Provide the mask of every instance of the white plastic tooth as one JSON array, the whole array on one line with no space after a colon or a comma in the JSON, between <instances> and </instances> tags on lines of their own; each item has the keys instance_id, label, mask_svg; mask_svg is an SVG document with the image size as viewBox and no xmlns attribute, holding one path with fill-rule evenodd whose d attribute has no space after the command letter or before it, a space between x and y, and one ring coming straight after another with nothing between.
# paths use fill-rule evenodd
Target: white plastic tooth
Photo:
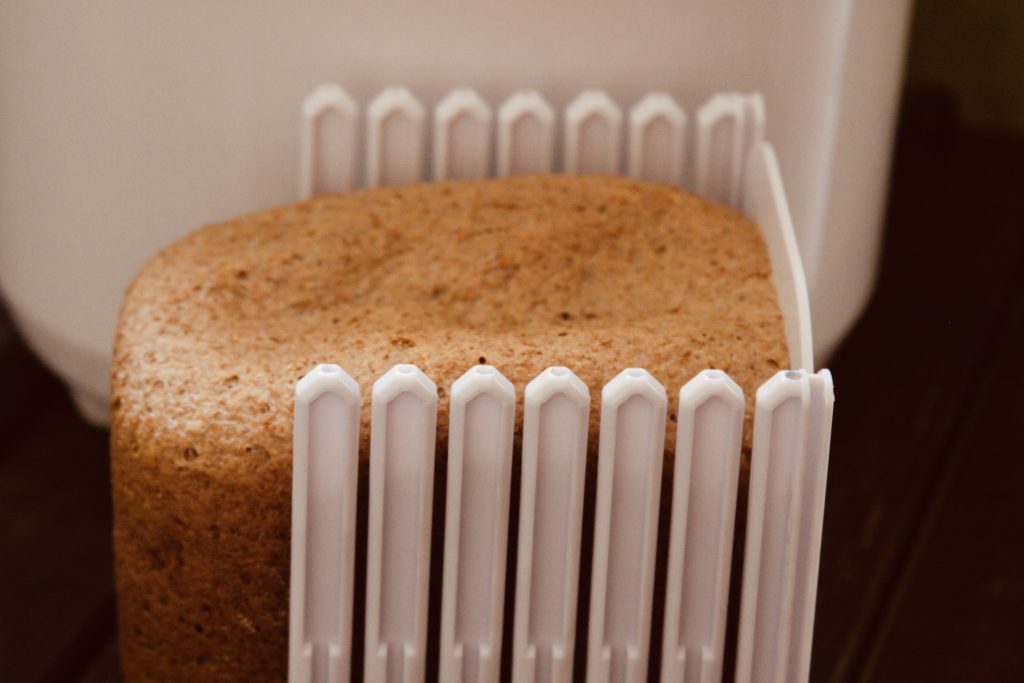
<instances>
[{"instance_id":1,"label":"white plastic tooth","mask_svg":"<svg viewBox=\"0 0 1024 683\"><path fill-rule=\"evenodd\" d=\"M829 445L834 398L831 377L827 370L814 374L801 371L781 371L758 390L754 434L736 676L737 682L800 683L808 680Z\"/></svg>"},{"instance_id":2,"label":"white plastic tooth","mask_svg":"<svg viewBox=\"0 0 1024 683\"><path fill-rule=\"evenodd\" d=\"M564 170L568 173L593 174L609 174L619 172L621 162L622 112L618 105L602 90L589 90L582 93L570 103L565 112L565 125Z\"/></svg>"},{"instance_id":3,"label":"white plastic tooth","mask_svg":"<svg viewBox=\"0 0 1024 683\"><path fill-rule=\"evenodd\" d=\"M492 366L480 365L470 370L452 385L449 418L449 444L441 624L440 681L466 683L498 683L500 663L515 404L515 390L512 384Z\"/></svg>"},{"instance_id":4,"label":"white plastic tooth","mask_svg":"<svg viewBox=\"0 0 1024 683\"><path fill-rule=\"evenodd\" d=\"M593 683L639 683L647 679L654 572L667 400L664 387L644 369L626 369L603 388L602 399L588 645L587 680Z\"/></svg>"},{"instance_id":5,"label":"white plastic tooth","mask_svg":"<svg viewBox=\"0 0 1024 683\"><path fill-rule=\"evenodd\" d=\"M697 112L696 183L697 192L720 202L738 208L739 204L743 167L746 161L744 146L746 132L744 121L747 104L743 95L736 93L719 93L710 98Z\"/></svg>"},{"instance_id":6,"label":"white plastic tooth","mask_svg":"<svg viewBox=\"0 0 1024 683\"><path fill-rule=\"evenodd\" d=\"M491 135L493 119L491 108L473 89L455 89L439 103L434 111L433 180L453 180L483 178L489 176L491 161Z\"/></svg>"},{"instance_id":7,"label":"white plastic tooth","mask_svg":"<svg viewBox=\"0 0 1024 683\"><path fill-rule=\"evenodd\" d=\"M374 98L367 110L367 138L366 183L368 187L403 185L421 180L424 172L424 144L425 110L417 98L407 88L393 87L384 90Z\"/></svg>"},{"instance_id":8,"label":"white plastic tooth","mask_svg":"<svg viewBox=\"0 0 1024 683\"><path fill-rule=\"evenodd\" d=\"M501 177L522 174L551 172L554 167L555 135L555 112L541 95L534 91L522 91L513 95L502 104L498 113L497 176Z\"/></svg>"},{"instance_id":9,"label":"white plastic tooth","mask_svg":"<svg viewBox=\"0 0 1024 683\"><path fill-rule=\"evenodd\" d=\"M367 588L364 680L368 683L415 683L425 678L426 636L428 602L437 393L436 385L414 365L396 365L373 385L367 551Z\"/></svg>"},{"instance_id":10,"label":"white plastic tooth","mask_svg":"<svg viewBox=\"0 0 1024 683\"><path fill-rule=\"evenodd\" d=\"M628 172L630 176L650 181L673 184L682 184L686 152L685 143L687 116L681 106L668 93L650 93L631 109L629 119L629 149Z\"/></svg>"},{"instance_id":11,"label":"white plastic tooth","mask_svg":"<svg viewBox=\"0 0 1024 683\"><path fill-rule=\"evenodd\" d=\"M358 456L360 391L355 381L336 365L319 365L298 382L295 393L290 614L289 683L347 683L350 676L356 503Z\"/></svg>"},{"instance_id":12,"label":"white plastic tooth","mask_svg":"<svg viewBox=\"0 0 1024 683\"><path fill-rule=\"evenodd\" d=\"M721 370L705 370L680 389L672 503L661 673L662 683L715 683L722 678L723 654L744 408L743 391Z\"/></svg>"},{"instance_id":13,"label":"white plastic tooth","mask_svg":"<svg viewBox=\"0 0 1024 683\"><path fill-rule=\"evenodd\" d=\"M338 192L351 189L355 183L357 150L358 107L345 90L336 84L326 84L320 86L303 101L302 109L300 152L300 199L307 199L315 195Z\"/></svg>"},{"instance_id":14,"label":"white plastic tooth","mask_svg":"<svg viewBox=\"0 0 1024 683\"><path fill-rule=\"evenodd\" d=\"M553 367L544 371L526 387L524 401L522 463L513 654L513 682L518 683L569 683L572 678L584 487L587 449L590 397L588 387L566 367Z\"/></svg>"}]
</instances>

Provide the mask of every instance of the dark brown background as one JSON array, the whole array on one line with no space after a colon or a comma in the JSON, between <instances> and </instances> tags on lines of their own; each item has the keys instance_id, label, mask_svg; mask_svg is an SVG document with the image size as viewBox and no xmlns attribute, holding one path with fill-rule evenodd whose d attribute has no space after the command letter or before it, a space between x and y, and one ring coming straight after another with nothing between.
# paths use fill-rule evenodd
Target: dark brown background
<instances>
[{"instance_id":1,"label":"dark brown background","mask_svg":"<svg viewBox=\"0 0 1024 683\"><path fill-rule=\"evenodd\" d=\"M821 568L812 680L821 681L1019 681L1024 679L1024 458L1019 426L1024 420L1024 94L1024 7L1016 0L989 0L969 3L941 0L917 4L893 172L882 264L876 292L863 317L830 362L838 387ZM0 681L113 681L117 674L106 432L86 426L73 410L57 380L36 362L0 314L0 601Z\"/></svg>"}]
</instances>

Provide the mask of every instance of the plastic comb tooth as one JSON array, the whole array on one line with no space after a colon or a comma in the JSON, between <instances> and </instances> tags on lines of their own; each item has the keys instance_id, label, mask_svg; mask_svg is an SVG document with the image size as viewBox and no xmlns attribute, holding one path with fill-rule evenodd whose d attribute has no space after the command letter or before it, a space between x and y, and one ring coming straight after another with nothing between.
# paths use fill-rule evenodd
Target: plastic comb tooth
<instances>
[{"instance_id":1,"label":"plastic comb tooth","mask_svg":"<svg viewBox=\"0 0 1024 683\"><path fill-rule=\"evenodd\" d=\"M480 365L470 370L452 385L451 394L441 625L440 680L448 682L477 683L498 683L500 664L515 404L514 386L492 366Z\"/></svg>"},{"instance_id":2,"label":"plastic comb tooth","mask_svg":"<svg viewBox=\"0 0 1024 683\"><path fill-rule=\"evenodd\" d=\"M365 682L370 683L415 683L424 679L429 578L437 396L436 385L414 365L396 365L373 385L370 451L369 507L367 551L367 584Z\"/></svg>"},{"instance_id":3,"label":"plastic comb tooth","mask_svg":"<svg viewBox=\"0 0 1024 683\"><path fill-rule=\"evenodd\" d=\"M696 147L696 192L733 207L739 205L746 154L744 143L747 133L745 122L747 106L744 96L738 93L719 93L707 101L697 112Z\"/></svg>"},{"instance_id":4,"label":"plastic comb tooth","mask_svg":"<svg viewBox=\"0 0 1024 683\"><path fill-rule=\"evenodd\" d=\"M358 118L358 106L343 88L334 84L326 84L319 87L304 100L302 107L302 118L300 148L300 199L307 199L315 195L338 192L351 189L356 182L356 173Z\"/></svg>"},{"instance_id":5,"label":"plastic comb tooth","mask_svg":"<svg viewBox=\"0 0 1024 683\"><path fill-rule=\"evenodd\" d=\"M493 114L486 102L472 89L465 88L452 91L437 105L434 115L433 181L485 178L490 175L491 163L491 135Z\"/></svg>"},{"instance_id":6,"label":"plastic comb tooth","mask_svg":"<svg viewBox=\"0 0 1024 683\"><path fill-rule=\"evenodd\" d=\"M587 680L594 683L639 683L646 680L651 621L651 611L667 398L664 387L644 369L626 369L604 387L602 397L588 647Z\"/></svg>"},{"instance_id":7,"label":"plastic comb tooth","mask_svg":"<svg viewBox=\"0 0 1024 683\"><path fill-rule=\"evenodd\" d=\"M296 385L294 420L292 542L289 667L289 682L294 683L347 683L350 675L354 554L358 456L360 391L355 381L336 365L318 365Z\"/></svg>"},{"instance_id":8,"label":"plastic comb tooth","mask_svg":"<svg viewBox=\"0 0 1024 683\"><path fill-rule=\"evenodd\" d=\"M521 91L510 96L501 106L498 113L498 134L496 176L503 177L520 174L551 172L554 168L555 132L555 113L550 104L537 91Z\"/></svg>"},{"instance_id":9,"label":"plastic comb tooth","mask_svg":"<svg viewBox=\"0 0 1024 683\"><path fill-rule=\"evenodd\" d=\"M721 680L727 604L744 409L742 390L721 370L705 370L680 389L674 473L661 673L662 683L714 683Z\"/></svg>"},{"instance_id":10,"label":"plastic comb tooth","mask_svg":"<svg viewBox=\"0 0 1024 683\"><path fill-rule=\"evenodd\" d=\"M810 652L824 504L825 483L834 396L829 371L812 374L802 371L783 371L758 389L754 434L736 677L738 683L806 681L809 675Z\"/></svg>"},{"instance_id":11,"label":"plastic comb tooth","mask_svg":"<svg viewBox=\"0 0 1024 683\"><path fill-rule=\"evenodd\" d=\"M566 367L553 367L544 371L526 387L524 401L521 491L519 510L518 560L513 645L513 680L517 683L567 683L571 682L577 602L584 484L586 464L590 395L587 386Z\"/></svg>"},{"instance_id":12,"label":"plastic comb tooth","mask_svg":"<svg viewBox=\"0 0 1024 683\"><path fill-rule=\"evenodd\" d=\"M375 97L367 109L366 183L367 187L405 185L421 180L424 173L425 121L426 115L424 107L407 88L393 87L384 90Z\"/></svg>"},{"instance_id":13,"label":"plastic comb tooth","mask_svg":"<svg viewBox=\"0 0 1024 683\"><path fill-rule=\"evenodd\" d=\"M629 129L628 172L630 176L655 182L678 184L682 183L685 166L687 116L682 108L668 93L650 93L630 110Z\"/></svg>"},{"instance_id":14,"label":"plastic comb tooth","mask_svg":"<svg viewBox=\"0 0 1024 683\"><path fill-rule=\"evenodd\" d=\"M565 143L563 168L566 173L594 174L611 174L620 172L623 113L620 108L603 90L589 90L582 93L570 103L565 112Z\"/></svg>"}]
</instances>

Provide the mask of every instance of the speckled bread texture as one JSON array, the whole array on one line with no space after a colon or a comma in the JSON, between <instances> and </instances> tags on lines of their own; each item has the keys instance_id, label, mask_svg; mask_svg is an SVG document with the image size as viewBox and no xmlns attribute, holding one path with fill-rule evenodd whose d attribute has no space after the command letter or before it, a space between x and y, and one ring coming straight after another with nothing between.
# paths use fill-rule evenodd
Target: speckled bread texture
<instances>
[{"instance_id":1,"label":"speckled bread texture","mask_svg":"<svg viewBox=\"0 0 1024 683\"><path fill-rule=\"evenodd\" d=\"M625 367L645 367L668 388L672 421L679 387L703 368L722 368L742 386L749 400L744 442L750 444L750 405L757 386L787 364L787 350L767 255L756 226L741 214L676 188L613 177L527 176L507 180L425 184L322 197L203 228L160 252L145 267L128 291L118 327L114 367L112 444L116 558L122 664L126 680L283 681L286 670L293 386L317 362L338 362L359 382L363 395L362 453L366 454L371 382L396 363L415 363L439 386L438 455L443 464L448 413L447 388L474 363L494 364L521 391L534 376L550 365L568 365L590 386L594 396L590 438L592 455L596 453L600 388ZM674 441L674 423L669 421L666 448Z\"/></svg>"}]
</instances>

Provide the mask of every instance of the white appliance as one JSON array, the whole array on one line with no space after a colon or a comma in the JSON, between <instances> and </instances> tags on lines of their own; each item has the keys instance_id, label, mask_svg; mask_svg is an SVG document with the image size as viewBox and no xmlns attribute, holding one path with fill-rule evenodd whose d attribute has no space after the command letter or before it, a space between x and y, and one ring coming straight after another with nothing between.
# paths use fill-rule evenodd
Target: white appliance
<instances>
[{"instance_id":1,"label":"white appliance","mask_svg":"<svg viewBox=\"0 0 1024 683\"><path fill-rule=\"evenodd\" d=\"M455 86L469 86L494 103L523 87L538 88L559 111L584 88L600 87L625 108L651 89L667 91L691 112L715 90L761 91L767 104L767 135L777 150L809 285L817 357L827 356L854 320L870 293L875 269L909 5L909 0L689 0L674 2L624 2L620 0L420 3L385 0L369 4L318 0L213 1L187 4L141 0L80 3L15 1L0 4L0 287L18 327L38 354L65 379L84 414L98 422L105 421L110 357L117 311L131 277L155 250L205 223L298 198L301 102L321 82L339 82L362 103L393 82L406 84L431 108Z\"/></svg>"}]
</instances>

